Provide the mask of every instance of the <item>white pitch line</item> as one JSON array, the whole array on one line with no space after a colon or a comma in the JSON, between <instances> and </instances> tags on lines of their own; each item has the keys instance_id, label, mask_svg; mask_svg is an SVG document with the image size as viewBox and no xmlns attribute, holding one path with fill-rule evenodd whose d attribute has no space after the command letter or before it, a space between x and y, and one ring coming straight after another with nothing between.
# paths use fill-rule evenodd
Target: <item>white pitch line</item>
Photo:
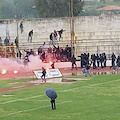
<instances>
[{"instance_id":1,"label":"white pitch line","mask_svg":"<svg viewBox=\"0 0 120 120\"><path fill-rule=\"evenodd\" d=\"M28 102L41 102L50 101L48 100L23 100L21 101Z\"/></svg>"},{"instance_id":2,"label":"white pitch line","mask_svg":"<svg viewBox=\"0 0 120 120\"><path fill-rule=\"evenodd\" d=\"M107 83L117 82L120 81L120 79L118 80L110 81L101 83L93 84L85 86L79 87L74 88L65 90L59 91L60 92L65 92L72 91L78 89L87 87L91 87L104 84Z\"/></svg>"},{"instance_id":3,"label":"white pitch line","mask_svg":"<svg viewBox=\"0 0 120 120\"><path fill-rule=\"evenodd\" d=\"M29 99L35 98L43 96L46 96L44 95L37 95L39 96L34 96L26 98L13 100L5 102L0 103L1 104L5 104L14 102L19 101L23 101Z\"/></svg>"},{"instance_id":4,"label":"white pitch line","mask_svg":"<svg viewBox=\"0 0 120 120\"><path fill-rule=\"evenodd\" d=\"M19 111L15 112L5 115L1 115L0 118L3 117L4 117L17 114L21 113L28 112L36 110L47 107L52 106L50 105L46 105L48 106L43 106L35 108L23 110L24 111ZM66 102L57 103L57 105L62 104L68 103L72 101L64 101Z\"/></svg>"},{"instance_id":5,"label":"white pitch line","mask_svg":"<svg viewBox=\"0 0 120 120\"><path fill-rule=\"evenodd\" d=\"M49 100L23 100L21 101L28 102L40 102L51 101ZM56 100L59 101L64 101L62 100Z\"/></svg>"},{"instance_id":6,"label":"white pitch line","mask_svg":"<svg viewBox=\"0 0 120 120\"><path fill-rule=\"evenodd\" d=\"M110 81L101 83L93 84L86 86L78 87L70 89L59 91L57 92L66 92L76 90L82 88L95 86L100 85L107 83L110 83L120 81L120 79L112 81ZM11 101L4 102L0 103L1 104L5 104L14 102L19 101L21 101L34 98L44 96L46 95L37 95L39 96L34 96L26 98L13 100Z\"/></svg>"}]
</instances>

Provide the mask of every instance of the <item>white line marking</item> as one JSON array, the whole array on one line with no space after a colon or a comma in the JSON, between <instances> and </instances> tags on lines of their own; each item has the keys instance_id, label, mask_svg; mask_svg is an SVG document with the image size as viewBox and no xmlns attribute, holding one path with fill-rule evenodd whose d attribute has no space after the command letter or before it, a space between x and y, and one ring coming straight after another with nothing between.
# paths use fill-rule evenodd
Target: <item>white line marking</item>
<instances>
[{"instance_id":1,"label":"white line marking","mask_svg":"<svg viewBox=\"0 0 120 120\"><path fill-rule=\"evenodd\" d=\"M51 100L21 100L24 102L42 102L49 101ZM62 100L56 100L59 101L64 101Z\"/></svg>"},{"instance_id":2,"label":"white line marking","mask_svg":"<svg viewBox=\"0 0 120 120\"><path fill-rule=\"evenodd\" d=\"M86 86L78 87L70 89L59 91L60 92L66 92L76 90L81 88L90 87L91 87L104 84L107 83L117 82L120 81L120 79L118 80L110 81L101 83L93 84Z\"/></svg>"},{"instance_id":3,"label":"white line marking","mask_svg":"<svg viewBox=\"0 0 120 120\"><path fill-rule=\"evenodd\" d=\"M1 104L5 104L14 102L19 101L23 101L29 99L35 98L43 96L46 96L44 95L37 95L39 96L34 96L26 98L13 100L5 102L0 103Z\"/></svg>"},{"instance_id":4,"label":"white line marking","mask_svg":"<svg viewBox=\"0 0 120 120\"><path fill-rule=\"evenodd\" d=\"M28 112L36 110L47 107L51 106L49 105L45 106L43 106L35 108L23 110L24 111L19 111L15 112L5 115L1 115L0 117L4 117L17 114L20 113ZM66 102L58 103L57 104L57 105L62 104L68 103L72 101L64 101Z\"/></svg>"},{"instance_id":5,"label":"white line marking","mask_svg":"<svg viewBox=\"0 0 120 120\"><path fill-rule=\"evenodd\" d=\"M93 84L86 86L78 87L70 89L59 91L57 92L66 92L76 90L82 88L95 86L100 85L107 83L110 83L120 81L120 79L112 81L110 81L101 83ZM18 101L22 101L25 100L39 97L44 96L46 95L37 95L39 96L34 96L26 98L13 100L5 102L0 103L1 104L5 104L14 102Z\"/></svg>"}]
</instances>

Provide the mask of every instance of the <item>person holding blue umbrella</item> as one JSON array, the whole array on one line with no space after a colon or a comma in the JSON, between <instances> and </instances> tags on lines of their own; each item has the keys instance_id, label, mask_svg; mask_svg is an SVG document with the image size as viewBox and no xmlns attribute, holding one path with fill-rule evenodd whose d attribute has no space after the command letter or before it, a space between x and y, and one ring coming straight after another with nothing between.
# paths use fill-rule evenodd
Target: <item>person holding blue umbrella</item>
<instances>
[{"instance_id":1,"label":"person holding blue umbrella","mask_svg":"<svg viewBox=\"0 0 120 120\"><path fill-rule=\"evenodd\" d=\"M51 101L51 106L53 110L56 109L55 101L56 100L51 98L50 103Z\"/></svg>"},{"instance_id":2,"label":"person holding blue umbrella","mask_svg":"<svg viewBox=\"0 0 120 120\"><path fill-rule=\"evenodd\" d=\"M46 95L50 98L51 106L53 110L56 109L55 100L57 97L57 93L51 88L47 88L45 92Z\"/></svg>"}]
</instances>

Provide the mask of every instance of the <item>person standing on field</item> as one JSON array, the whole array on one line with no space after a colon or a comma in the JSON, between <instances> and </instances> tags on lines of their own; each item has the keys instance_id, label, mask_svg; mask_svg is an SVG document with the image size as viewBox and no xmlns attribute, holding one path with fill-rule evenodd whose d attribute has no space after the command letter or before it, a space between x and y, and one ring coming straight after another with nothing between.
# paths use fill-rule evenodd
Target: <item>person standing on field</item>
<instances>
[{"instance_id":1,"label":"person standing on field","mask_svg":"<svg viewBox=\"0 0 120 120\"><path fill-rule=\"evenodd\" d=\"M77 71L77 68L76 59L74 55L73 55L71 59L72 64L72 68L71 69L75 68L74 67L75 64L75 66Z\"/></svg>"},{"instance_id":2,"label":"person standing on field","mask_svg":"<svg viewBox=\"0 0 120 120\"><path fill-rule=\"evenodd\" d=\"M41 77L42 81L46 82L46 77L45 79L46 73L46 71L44 67L42 67L42 76Z\"/></svg>"},{"instance_id":3,"label":"person standing on field","mask_svg":"<svg viewBox=\"0 0 120 120\"><path fill-rule=\"evenodd\" d=\"M56 100L52 98L50 99L51 105L51 106L53 110L56 109L55 101Z\"/></svg>"},{"instance_id":4,"label":"person standing on field","mask_svg":"<svg viewBox=\"0 0 120 120\"><path fill-rule=\"evenodd\" d=\"M88 63L86 66L85 76L86 78L88 73L91 78L90 69L90 65Z\"/></svg>"}]
</instances>

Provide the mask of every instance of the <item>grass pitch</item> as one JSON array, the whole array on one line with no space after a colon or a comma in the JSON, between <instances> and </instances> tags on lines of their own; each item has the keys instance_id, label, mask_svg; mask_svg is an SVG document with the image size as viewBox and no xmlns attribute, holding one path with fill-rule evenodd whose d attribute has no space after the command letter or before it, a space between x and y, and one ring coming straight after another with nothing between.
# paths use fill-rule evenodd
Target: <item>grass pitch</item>
<instances>
[{"instance_id":1,"label":"grass pitch","mask_svg":"<svg viewBox=\"0 0 120 120\"><path fill-rule=\"evenodd\" d=\"M120 111L119 113L120 105L120 74L114 74L110 75L99 75L91 76L89 80L81 81L71 84L47 84L26 88L7 92L1 93L0 94L0 120L119 120L120 118ZM58 97L56 100L56 105L57 109L56 110L52 110L50 104L50 100L45 94L46 87L47 88L53 88L57 93ZM12 87L23 84L26 79L21 79L17 80L1 80L0 82L0 86L1 88ZM16 84L10 84L8 83L13 83L11 82L16 82ZM80 76L72 76L75 77L82 77Z\"/></svg>"}]
</instances>

